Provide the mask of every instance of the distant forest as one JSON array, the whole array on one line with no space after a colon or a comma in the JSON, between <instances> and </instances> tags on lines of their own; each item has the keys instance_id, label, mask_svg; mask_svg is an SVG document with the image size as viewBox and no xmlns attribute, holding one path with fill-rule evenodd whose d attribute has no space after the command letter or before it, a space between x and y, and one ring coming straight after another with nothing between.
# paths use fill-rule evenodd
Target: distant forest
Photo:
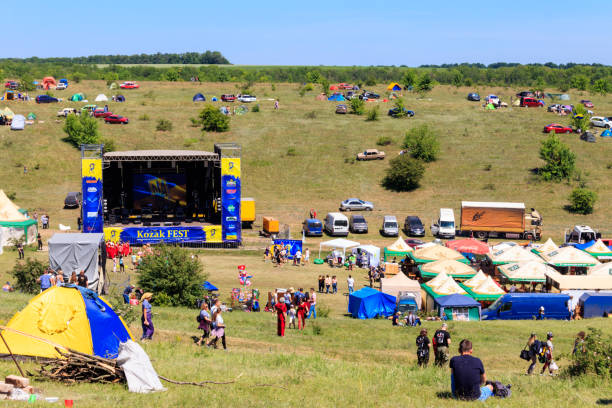
<instances>
[{"instance_id":1,"label":"distant forest","mask_svg":"<svg viewBox=\"0 0 612 408\"><path fill-rule=\"evenodd\" d=\"M401 66L248 66L220 65L228 62L219 52L207 52L203 54L194 53L176 54L160 54L133 56L95 56L79 58L56 58L0 59L0 78L21 80L24 84L48 75L77 82L86 79L111 81L137 80L168 81L237 82L248 84L260 82L267 83L329 83L348 82L361 86L368 86L395 81L405 86L413 85L424 79L435 83L469 87L491 86L526 87L533 89L553 88L563 92L572 89L587 90L603 94L612 92L612 67L598 64L533 64L497 63L486 66L482 64L448 64L437 66L429 65L416 68ZM180 64L197 62L211 64L202 66L186 65L171 67L139 64ZM137 64L128 66L118 64Z\"/></svg>"}]
</instances>

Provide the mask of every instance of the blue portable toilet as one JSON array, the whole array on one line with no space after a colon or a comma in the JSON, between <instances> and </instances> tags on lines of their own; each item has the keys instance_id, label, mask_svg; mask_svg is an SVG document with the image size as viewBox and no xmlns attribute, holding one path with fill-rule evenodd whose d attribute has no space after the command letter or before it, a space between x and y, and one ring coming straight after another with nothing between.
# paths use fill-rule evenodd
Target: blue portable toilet
<instances>
[{"instance_id":1,"label":"blue portable toilet","mask_svg":"<svg viewBox=\"0 0 612 408\"><path fill-rule=\"evenodd\" d=\"M394 314L396 306L396 297L389 295L368 287L364 287L364 288L354 292L349 295L348 311L353 317L361 319L367 319L374 318L378 316L388 317Z\"/></svg>"},{"instance_id":2,"label":"blue portable toilet","mask_svg":"<svg viewBox=\"0 0 612 408\"><path fill-rule=\"evenodd\" d=\"M193 101L194 102L201 102L206 101L206 99L204 95L200 93L195 94L192 99Z\"/></svg>"}]
</instances>

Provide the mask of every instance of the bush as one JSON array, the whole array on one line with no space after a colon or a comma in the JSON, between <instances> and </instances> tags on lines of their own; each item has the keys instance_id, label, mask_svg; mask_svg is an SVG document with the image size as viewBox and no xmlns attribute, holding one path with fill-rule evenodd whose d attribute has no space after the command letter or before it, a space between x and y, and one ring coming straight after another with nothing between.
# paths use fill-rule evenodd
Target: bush
<instances>
[{"instance_id":1,"label":"bush","mask_svg":"<svg viewBox=\"0 0 612 408\"><path fill-rule=\"evenodd\" d=\"M199 117L202 127L202 131L223 132L228 131L230 126L230 118L219 111L219 109L212 105L208 105L200 112Z\"/></svg>"},{"instance_id":2,"label":"bush","mask_svg":"<svg viewBox=\"0 0 612 408\"><path fill-rule=\"evenodd\" d=\"M254 107L253 105L252 112L256 113L260 112L260 105L258 104L257 103Z\"/></svg>"},{"instance_id":3,"label":"bush","mask_svg":"<svg viewBox=\"0 0 612 408\"><path fill-rule=\"evenodd\" d=\"M156 126L156 130L159 131L171 131L173 126L171 121L167 119L159 119Z\"/></svg>"},{"instance_id":4,"label":"bush","mask_svg":"<svg viewBox=\"0 0 612 408\"><path fill-rule=\"evenodd\" d=\"M381 136L377 139L376 144L379 146L385 146L390 145L393 141L393 139L391 137L387 136Z\"/></svg>"},{"instance_id":5,"label":"bush","mask_svg":"<svg viewBox=\"0 0 612 408\"><path fill-rule=\"evenodd\" d=\"M86 114L79 115L81 116L72 115L68 115L65 122L63 130L67 135L67 141L68 141L78 148L82 144L100 144L100 136L98 132L98 121L94 118Z\"/></svg>"},{"instance_id":6,"label":"bush","mask_svg":"<svg viewBox=\"0 0 612 408\"><path fill-rule=\"evenodd\" d=\"M38 294L40 291L40 285L36 281L40 276L44 274L46 269L48 269L49 265L38 260L29 258L24 262L17 261L13 268L11 275L16 279L15 288L20 291L29 294Z\"/></svg>"},{"instance_id":7,"label":"bush","mask_svg":"<svg viewBox=\"0 0 612 408\"><path fill-rule=\"evenodd\" d=\"M585 375L596 375L608 379L612 379L612 365L610 361L612 358L612 338L604 337L602 331L594 328L588 328L589 332L585 338L583 345L583 349L579 347L578 351L572 356L573 360L567 368L561 374L565 377L573 377Z\"/></svg>"},{"instance_id":8,"label":"bush","mask_svg":"<svg viewBox=\"0 0 612 408\"><path fill-rule=\"evenodd\" d=\"M540 151L540 158L547 163L539 170L539 174L542 179L546 181L554 181L558 182L565 179L569 179L573 174L575 170L575 162L576 158L574 153L570 150L568 146L562 143L558 136L552 134L542 141Z\"/></svg>"},{"instance_id":9,"label":"bush","mask_svg":"<svg viewBox=\"0 0 612 408\"><path fill-rule=\"evenodd\" d=\"M202 283L206 280L206 276L202 271L202 266L197 258L193 259L189 256L189 252L179 247L165 246L155 247L154 253L143 258L137 270L139 286L146 292L152 292L158 301L174 306L182 306L195 307L197 299L203 294Z\"/></svg>"},{"instance_id":10,"label":"bush","mask_svg":"<svg viewBox=\"0 0 612 408\"><path fill-rule=\"evenodd\" d=\"M580 187L574 189L570 195L569 200L571 204L569 208L571 212L585 215L590 214L593 212L595 204L597 200L597 194L593 191L589 189Z\"/></svg>"},{"instance_id":11,"label":"bush","mask_svg":"<svg viewBox=\"0 0 612 408\"><path fill-rule=\"evenodd\" d=\"M422 96L429 92L434 88L434 84L433 81L429 75L430 74L424 73L418 80L416 84L416 91Z\"/></svg>"},{"instance_id":12,"label":"bush","mask_svg":"<svg viewBox=\"0 0 612 408\"><path fill-rule=\"evenodd\" d=\"M293 147L289 147L286 154L288 156L293 157L298 155L297 150Z\"/></svg>"},{"instance_id":13,"label":"bush","mask_svg":"<svg viewBox=\"0 0 612 408\"><path fill-rule=\"evenodd\" d=\"M375 121L379 120L379 107L377 106L375 106L367 112L366 122L367 121Z\"/></svg>"},{"instance_id":14,"label":"bush","mask_svg":"<svg viewBox=\"0 0 612 408\"><path fill-rule=\"evenodd\" d=\"M146 121L150 120L150 117L146 114L142 114L138 119L142 121Z\"/></svg>"},{"instance_id":15,"label":"bush","mask_svg":"<svg viewBox=\"0 0 612 408\"><path fill-rule=\"evenodd\" d=\"M570 126L577 130L586 131L590 126L590 116L587 112L587 109L582 105L577 105L574 109L574 114L570 120Z\"/></svg>"},{"instance_id":16,"label":"bush","mask_svg":"<svg viewBox=\"0 0 612 408\"><path fill-rule=\"evenodd\" d=\"M411 157L405 154L396 157L390 161L390 166L387 170L384 178L382 184L385 188L395 191L410 191L417 188L425 172L425 168L422 162Z\"/></svg>"},{"instance_id":17,"label":"bush","mask_svg":"<svg viewBox=\"0 0 612 408\"><path fill-rule=\"evenodd\" d=\"M365 81L366 86L375 86L377 84L376 79L376 78L372 76L368 78L367 77L366 83Z\"/></svg>"},{"instance_id":18,"label":"bush","mask_svg":"<svg viewBox=\"0 0 612 408\"><path fill-rule=\"evenodd\" d=\"M104 153L111 152L115 151L116 149L115 143L113 139L108 138L104 138L100 141L103 145L103 151Z\"/></svg>"},{"instance_id":19,"label":"bush","mask_svg":"<svg viewBox=\"0 0 612 408\"><path fill-rule=\"evenodd\" d=\"M324 318L325 318L329 317L330 311L330 310L329 306L325 305L319 305L316 312L317 312L317 317Z\"/></svg>"},{"instance_id":20,"label":"bush","mask_svg":"<svg viewBox=\"0 0 612 408\"><path fill-rule=\"evenodd\" d=\"M396 108L398 112L393 115L397 118L399 118L407 116L407 112L405 110L405 104L403 98L400 97L395 100L394 104L394 108Z\"/></svg>"},{"instance_id":21,"label":"bush","mask_svg":"<svg viewBox=\"0 0 612 408\"><path fill-rule=\"evenodd\" d=\"M352 114L358 115L362 115L365 111L365 102L357 97L353 97L350 101L349 106L351 115Z\"/></svg>"},{"instance_id":22,"label":"bush","mask_svg":"<svg viewBox=\"0 0 612 408\"><path fill-rule=\"evenodd\" d=\"M425 124L409 130L406 134L403 145L404 148L409 150L412 157L425 162L431 162L436 160L439 154L440 146L435 132Z\"/></svg>"},{"instance_id":23,"label":"bush","mask_svg":"<svg viewBox=\"0 0 612 408\"><path fill-rule=\"evenodd\" d=\"M200 121L198 118L192 118L194 117L190 118L189 119L191 123L191 127L197 127L201 126L201 122Z\"/></svg>"},{"instance_id":24,"label":"bush","mask_svg":"<svg viewBox=\"0 0 612 408\"><path fill-rule=\"evenodd\" d=\"M305 114L305 118L310 119L315 119L317 115L316 111L310 111Z\"/></svg>"}]
</instances>

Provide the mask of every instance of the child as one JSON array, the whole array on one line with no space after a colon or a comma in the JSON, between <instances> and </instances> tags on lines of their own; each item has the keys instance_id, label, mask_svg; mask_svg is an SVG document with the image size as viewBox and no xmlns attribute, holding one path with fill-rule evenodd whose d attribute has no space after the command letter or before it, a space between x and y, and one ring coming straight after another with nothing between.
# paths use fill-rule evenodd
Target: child
<instances>
[{"instance_id":1,"label":"child","mask_svg":"<svg viewBox=\"0 0 612 408\"><path fill-rule=\"evenodd\" d=\"M291 305L287 314L288 316L289 321L288 322L288 326L290 327L292 326L295 330L296 326L295 322L296 320L296 311L294 306L292 305Z\"/></svg>"},{"instance_id":2,"label":"child","mask_svg":"<svg viewBox=\"0 0 612 408\"><path fill-rule=\"evenodd\" d=\"M119 260L120 273L124 273L125 272L125 268L124 263L123 256L121 256L120 255Z\"/></svg>"},{"instance_id":3,"label":"child","mask_svg":"<svg viewBox=\"0 0 612 408\"><path fill-rule=\"evenodd\" d=\"M416 338L417 352L418 365L425 368L428 364L429 358L429 347L430 341L427 335L427 329L422 329L419 336Z\"/></svg>"}]
</instances>

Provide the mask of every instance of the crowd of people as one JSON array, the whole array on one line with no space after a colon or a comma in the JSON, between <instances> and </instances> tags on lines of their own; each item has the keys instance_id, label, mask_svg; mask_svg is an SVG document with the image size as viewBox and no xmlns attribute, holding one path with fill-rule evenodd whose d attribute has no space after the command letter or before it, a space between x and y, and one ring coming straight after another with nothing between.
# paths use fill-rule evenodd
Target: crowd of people
<instances>
[{"instance_id":1,"label":"crowd of people","mask_svg":"<svg viewBox=\"0 0 612 408\"><path fill-rule=\"evenodd\" d=\"M54 272L51 268L47 268L41 276L38 277L36 281L40 284L41 293L49 288L62 285L66 283L83 287L84 288L88 288L89 282L84 270L81 270L77 275L77 271L73 271L70 276L64 274L61 268Z\"/></svg>"},{"instance_id":2,"label":"crowd of people","mask_svg":"<svg viewBox=\"0 0 612 408\"><path fill-rule=\"evenodd\" d=\"M303 252L299 249L292 255L289 245L284 246L278 245L272 245L264 248L264 262L270 260L277 267L283 267L283 265L292 263L293 266L307 266L310 262L310 249L306 248Z\"/></svg>"}]
</instances>

